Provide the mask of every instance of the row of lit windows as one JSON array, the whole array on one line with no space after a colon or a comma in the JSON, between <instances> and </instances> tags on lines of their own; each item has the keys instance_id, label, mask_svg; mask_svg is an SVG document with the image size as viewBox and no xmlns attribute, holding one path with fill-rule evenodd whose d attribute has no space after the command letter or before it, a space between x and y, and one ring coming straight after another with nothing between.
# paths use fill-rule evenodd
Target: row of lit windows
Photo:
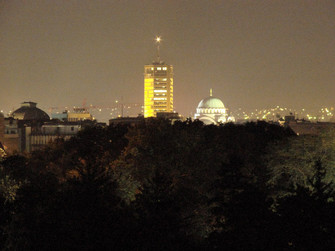
<instances>
[{"instance_id":1,"label":"row of lit windows","mask_svg":"<svg viewBox=\"0 0 335 251\"><path fill-rule=\"evenodd\" d=\"M161 71L161 70L166 71L167 69L167 67L157 67L156 70ZM154 67L151 67L152 72L154 69Z\"/></svg>"},{"instance_id":2,"label":"row of lit windows","mask_svg":"<svg viewBox=\"0 0 335 251\"><path fill-rule=\"evenodd\" d=\"M222 114L226 113L226 109L215 109L211 108L209 109L197 108L197 112L200 113L204 113L204 114L208 113L206 114L212 113L217 114L215 113Z\"/></svg>"}]
</instances>

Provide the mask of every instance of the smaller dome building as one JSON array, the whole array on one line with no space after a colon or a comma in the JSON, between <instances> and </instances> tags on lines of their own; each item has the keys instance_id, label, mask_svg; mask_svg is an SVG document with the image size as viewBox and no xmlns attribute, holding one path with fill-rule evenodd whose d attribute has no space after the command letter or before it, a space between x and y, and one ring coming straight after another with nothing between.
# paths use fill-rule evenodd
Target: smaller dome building
<instances>
[{"instance_id":1,"label":"smaller dome building","mask_svg":"<svg viewBox=\"0 0 335 251\"><path fill-rule=\"evenodd\" d=\"M208 97L200 101L196 110L196 113L194 117L195 119L199 119L201 121L205 124L216 124L220 123L233 122L234 118L229 116L228 114L228 110L220 99L212 96L212 90L210 90L210 97Z\"/></svg>"},{"instance_id":2,"label":"smaller dome building","mask_svg":"<svg viewBox=\"0 0 335 251\"><path fill-rule=\"evenodd\" d=\"M35 121L49 121L50 119L49 115L42 110L36 107L37 103L31 102L23 102L22 104L21 102L21 107L14 111L11 115L14 119L22 120Z\"/></svg>"}]
</instances>

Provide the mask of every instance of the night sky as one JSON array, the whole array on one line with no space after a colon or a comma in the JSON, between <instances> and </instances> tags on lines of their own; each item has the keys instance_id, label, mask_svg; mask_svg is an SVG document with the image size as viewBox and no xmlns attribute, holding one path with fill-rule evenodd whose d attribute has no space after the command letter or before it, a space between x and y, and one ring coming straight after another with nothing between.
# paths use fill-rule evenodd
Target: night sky
<instances>
[{"instance_id":1,"label":"night sky","mask_svg":"<svg viewBox=\"0 0 335 251\"><path fill-rule=\"evenodd\" d=\"M89 104L100 106L108 106L122 97L125 103L143 103L143 69L145 64L150 64L155 56L154 36L162 35L161 57L165 62L174 66L174 95L175 111L187 116L194 112L199 101L209 95L209 89L213 88L214 96L221 98L226 106L232 110L236 109L263 108L277 106L300 108L312 108L324 106L334 106L335 83L335 1L283 0L250 0L218 1L194 0L190 1L172 0L131 1L53 0L31 0L21 1L0 0L0 110L8 111L14 108L18 108L23 101L34 101L42 108L82 105L84 100Z\"/></svg>"}]
</instances>

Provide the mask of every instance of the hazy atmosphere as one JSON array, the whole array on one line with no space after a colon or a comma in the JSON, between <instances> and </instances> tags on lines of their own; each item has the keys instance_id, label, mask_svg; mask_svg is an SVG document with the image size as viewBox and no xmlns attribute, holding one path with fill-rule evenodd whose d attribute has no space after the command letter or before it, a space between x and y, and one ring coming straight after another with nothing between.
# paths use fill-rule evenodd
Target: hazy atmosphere
<instances>
[{"instance_id":1,"label":"hazy atmosphere","mask_svg":"<svg viewBox=\"0 0 335 251\"><path fill-rule=\"evenodd\" d=\"M209 89L213 87L213 95L222 99L225 105L231 109L261 108L278 105L296 108L313 108L323 106L334 106L335 80L335 1L294 1L290 0L272 1L181 1L177 0L161 1L92 1L86 0L76 1L58 0L10 1L0 0L0 110L7 112L14 108L18 108L23 101L34 101L42 108L82 105L85 99L87 103L99 106L108 106L122 97L125 102L134 103L143 103L143 67L154 59L155 52L154 37L158 35L162 36L161 57L165 62L174 66L174 103L176 111L186 116L194 112L199 101L209 95Z\"/></svg>"},{"instance_id":2,"label":"hazy atmosphere","mask_svg":"<svg viewBox=\"0 0 335 251\"><path fill-rule=\"evenodd\" d=\"M43 0L0 0L0 250L194 250L334 250L335 238L335 0Z\"/></svg>"}]
</instances>

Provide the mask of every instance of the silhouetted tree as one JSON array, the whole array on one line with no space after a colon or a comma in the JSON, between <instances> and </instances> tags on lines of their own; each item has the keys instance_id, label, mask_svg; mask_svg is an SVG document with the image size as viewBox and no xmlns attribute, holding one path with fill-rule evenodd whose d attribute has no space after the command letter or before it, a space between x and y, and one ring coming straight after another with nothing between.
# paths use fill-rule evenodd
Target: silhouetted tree
<instances>
[{"instance_id":1,"label":"silhouetted tree","mask_svg":"<svg viewBox=\"0 0 335 251\"><path fill-rule=\"evenodd\" d=\"M300 250L328 250L333 248L335 244L335 237L334 212L335 208L334 199L334 192L332 188L332 182L327 183L325 182L326 170L322 165L320 158L314 164L315 171L313 176L307 180L308 187L299 184L294 187L292 185L290 193L285 197L278 199L277 203L276 212L280 219L281 228L284 230L281 235L282 241L282 246L286 249L291 247L292 248Z\"/></svg>"}]
</instances>

